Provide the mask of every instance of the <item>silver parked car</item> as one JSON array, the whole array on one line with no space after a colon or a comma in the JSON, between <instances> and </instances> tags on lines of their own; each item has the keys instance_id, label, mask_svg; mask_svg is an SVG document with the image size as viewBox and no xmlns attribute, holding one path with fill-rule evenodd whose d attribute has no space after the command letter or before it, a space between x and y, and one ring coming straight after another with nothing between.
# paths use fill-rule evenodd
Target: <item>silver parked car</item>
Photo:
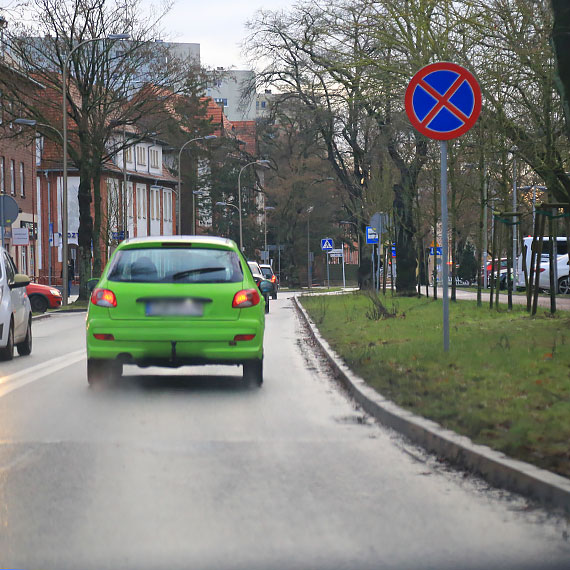
<instances>
[{"instance_id":1,"label":"silver parked car","mask_svg":"<svg viewBox=\"0 0 570 570\"><path fill-rule=\"evenodd\" d=\"M32 334L31 327L32 313L29 299L26 292L26 287L30 282L29 277L18 273L12 260L6 251L0 247L0 360L9 360L13 359L14 346L16 346L19 355L23 356L30 355L32 348Z\"/></svg>"}]
</instances>

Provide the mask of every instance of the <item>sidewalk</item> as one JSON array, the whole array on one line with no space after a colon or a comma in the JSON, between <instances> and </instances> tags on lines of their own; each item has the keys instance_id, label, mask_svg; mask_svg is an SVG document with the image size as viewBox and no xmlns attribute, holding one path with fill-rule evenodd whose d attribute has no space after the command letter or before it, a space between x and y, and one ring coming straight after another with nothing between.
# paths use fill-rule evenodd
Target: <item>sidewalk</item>
<instances>
[{"instance_id":1,"label":"sidewalk","mask_svg":"<svg viewBox=\"0 0 570 570\"><path fill-rule=\"evenodd\" d=\"M570 310L570 295L558 295L556 298L556 306L557 310ZM477 292L467 291L457 288L456 293L457 299L473 300L477 300ZM550 297L546 296L538 296L538 306L542 308L550 309ZM512 297L513 304L526 305L527 301L526 296L522 295L513 294ZM507 305L508 301L506 292L500 291L499 303ZM483 304L489 305L489 290L482 292L482 300ZM438 287L438 298L442 298L443 294L443 290ZM451 286L449 289L449 295L451 295Z\"/></svg>"}]
</instances>

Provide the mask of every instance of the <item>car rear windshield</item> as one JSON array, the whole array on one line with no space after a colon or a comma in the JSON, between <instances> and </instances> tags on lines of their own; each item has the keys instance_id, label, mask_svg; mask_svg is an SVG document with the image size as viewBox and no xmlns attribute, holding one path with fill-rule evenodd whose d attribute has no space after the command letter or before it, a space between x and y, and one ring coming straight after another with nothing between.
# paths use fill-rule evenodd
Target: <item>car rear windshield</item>
<instances>
[{"instance_id":1,"label":"car rear windshield","mask_svg":"<svg viewBox=\"0 0 570 570\"><path fill-rule=\"evenodd\" d=\"M264 267L260 267L261 270L264 277L269 278L273 275L273 272L271 268Z\"/></svg>"},{"instance_id":2,"label":"car rear windshield","mask_svg":"<svg viewBox=\"0 0 570 570\"><path fill-rule=\"evenodd\" d=\"M237 253L233 251L204 248L164 248L141 248L120 250L116 255L109 270L107 278L112 281L131 282L195 283L220 283L241 282L243 278L243 273Z\"/></svg>"}]
</instances>

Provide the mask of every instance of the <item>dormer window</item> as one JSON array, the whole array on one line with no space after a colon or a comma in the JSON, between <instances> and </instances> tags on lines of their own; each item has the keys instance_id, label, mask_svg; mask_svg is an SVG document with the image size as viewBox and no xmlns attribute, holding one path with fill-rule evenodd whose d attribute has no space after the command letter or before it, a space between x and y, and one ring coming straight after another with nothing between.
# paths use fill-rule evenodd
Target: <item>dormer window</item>
<instances>
[{"instance_id":1,"label":"dormer window","mask_svg":"<svg viewBox=\"0 0 570 570\"><path fill-rule=\"evenodd\" d=\"M147 161L146 160L146 147L141 146L137 146L136 149L137 164L142 166L146 165Z\"/></svg>"},{"instance_id":2,"label":"dormer window","mask_svg":"<svg viewBox=\"0 0 570 570\"><path fill-rule=\"evenodd\" d=\"M156 149L151 148L149 152L150 167L153 168L158 169L159 167L159 150L155 148Z\"/></svg>"}]
</instances>

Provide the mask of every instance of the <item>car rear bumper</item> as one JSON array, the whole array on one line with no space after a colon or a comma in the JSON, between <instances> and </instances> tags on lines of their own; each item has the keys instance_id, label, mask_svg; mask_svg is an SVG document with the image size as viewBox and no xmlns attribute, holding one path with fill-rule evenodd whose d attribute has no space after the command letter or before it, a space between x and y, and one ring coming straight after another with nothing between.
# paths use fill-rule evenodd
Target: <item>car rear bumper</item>
<instances>
[{"instance_id":1,"label":"car rear bumper","mask_svg":"<svg viewBox=\"0 0 570 570\"><path fill-rule=\"evenodd\" d=\"M238 364L248 360L263 358L263 327L259 321L250 320L203 322L174 326L160 322L115 321L111 322L107 319L90 319L87 328L87 352L89 358L112 359L118 358L125 362L131 362L143 365L157 365L173 367L191 364ZM114 340L100 340L95 338L94 334L111 334ZM252 335L256 336L251 340L235 340L236 335Z\"/></svg>"}]
</instances>

